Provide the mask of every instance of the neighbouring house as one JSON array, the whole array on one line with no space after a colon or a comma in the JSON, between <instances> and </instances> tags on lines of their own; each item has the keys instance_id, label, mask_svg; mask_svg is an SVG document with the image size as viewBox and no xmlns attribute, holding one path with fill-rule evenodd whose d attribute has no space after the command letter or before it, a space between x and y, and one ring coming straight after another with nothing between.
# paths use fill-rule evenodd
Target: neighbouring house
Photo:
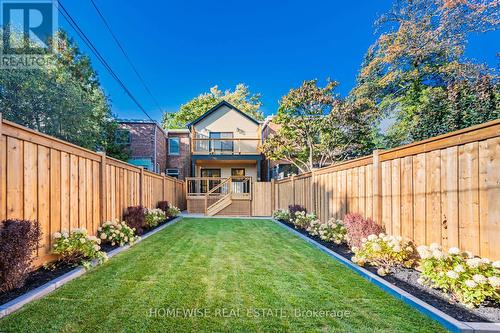
<instances>
[{"instance_id":1,"label":"neighbouring house","mask_svg":"<svg viewBox=\"0 0 500 333\"><path fill-rule=\"evenodd\" d=\"M270 160L264 157L262 164L262 174L264 180L269 181L272 179L281 179L286 177L292 174L298 174L298 169L294 165L289 162L283 160L275 161ZM263 140L264 140L277 131L280 127L280 125L273 122L273 116L268 116L262 126L262 136Z\"/></svg>"},{"instance_id":2,"label":"neighbouring house","mask_svg":"<svg viewBox=\"0 0 500 333\"><path fill-rule=\"evenodd\" d=\"M117 136L122 144L127 145L131 152L131 158L128 162L134 165L141 166L150 171L161 173L166 171L167 165L167 135L158 123L154 121L145 120L119 119L120 127L119 132L122 132Z\"/></svg>"},{"instance_id":3,"label":"neighbouring house","mask_svg":"<svg viewBox=\"0 0 500 333\"><path fill-rule=\"evenodd\" d=\"M191 144L190 131L187 129L169 129L167 132L167 152L168 152L166 165L166 174L183 180L191 175Z\"/></svg>"}]
</instances>

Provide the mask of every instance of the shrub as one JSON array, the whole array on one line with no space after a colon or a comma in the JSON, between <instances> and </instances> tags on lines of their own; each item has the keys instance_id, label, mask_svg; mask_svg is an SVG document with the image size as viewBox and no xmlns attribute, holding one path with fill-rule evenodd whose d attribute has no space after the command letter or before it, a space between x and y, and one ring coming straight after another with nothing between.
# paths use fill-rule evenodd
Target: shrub
<instances>
[{"instance_id":1,"label":"shrub","mask_svg":"<svg viewBox=\"0 0 500 333\"><path fill-rule=\"evenodd\" d=\"M166 213L167 213L168 210L170 205L168 202L169 201L159 201L157 205L157 208L161 210Z\"/></svg>"},{"instance_id":2,"label":"shrub","mask_svg":"<svg viewBox=\"0 0 500 333\"><path fill-rule=\"evenodd\" d=\"M393 267L400 266L409 268L415 265L416 253L415 248L412 242L408 240L404 240L399 236L390 236L382 233L377 236L376 234L369 235L367 239L362 239L362 244L360 248L353 247L352 249L355 255L351 260L361 266L365 264L369 264L380 268L376 271L379 275L383 276L389 273Z\"/></svg>"},{"instance_id":3,"label":"shrub","mask_svg":"<svg viewBox=\"0 0 500 333\"><path fill-rule=\"evenodd\" d=\"M176 217L181 213L180 209L175 206L171 205L170 205L167 212L167 217L171 218Z\"/></svg>"},{"instance_id":4,"label":"shrub","mask_svg":"<svg viewBox=\"0 0 500 333\"><path fill-rule=\"evenodd\" d=\"M37 249L41 235L40 226L38 222L34 222L23 220L4 220L0 226L0 292L5 292L14 289L19 288L23 286L30 270L33 259L33 252Z\"/></svg>"},{"instance_id":5,"label":"shrub","mask_svg":"<svg viewBox=\"0 0 500 333\"><path fill-rule=\"evenodd\" d=\"M315 214L308 214L304 211L296 211L294 217L292 220L292 222L296 228L305 229L314 221L318 219L317 218Z\"/></svg>"},{"instance_id":6,"label":"shrub","mask_svg":"<svg viewBox=\"0 0 500 333\"><path fill-rule=\"evenodd\" d=\"M167 215L166 214L163 210L159 209L150 209L152 210L147 210L145 214L145 225L150 228L154 228L155 227L160 223L166 220L167 219Z\"/></svg>"},{"instance_id":7,"label":"shrub","mask_svg":"<svg viewBox=\"0 0 500 333\"><path fill-rule=\"evenodd\" d=\"M377 224L370 218L366 219L360 214L347 214L344 218L343 223L347 230L347 240L350 247L355 247L359 248L362 244L362 239L366 238L371 234L377 235L385 231L384 230L383 227Z\"/></svg>"},{"instance_id":8,"label":"shrub","mask_svg":"<svg viewBox=\"0 0 500 333\"><path fill-rule=\"evenodd\" d=\"M281 209L279 209L273 212L273 218L277 220L282 221L289 222L290 220L290 212L287 210Z\"/></svg>"},{"instance_id":9,"label":"shrub","mask_svg":"<svg viewBox=\"0 0 500 333\"><path fill-rule=\"evenodd\" d=\"M334 243L338 245L346 241L347 230L344 226L341 220L331 219L325 223L320 225L318 230L319 236L322 240Z\"/></svg>"},{"instance_id":10,"label":"shrub","mask_svg":"<svg viewBox=\"0 0 500 333\"><path fill-rule=\"evenodd\" d=\"M88 236L86 229L82 228L78 229L72 229L70 233L66 232L58 233L57 231L54 235L55 242L53 248L53 252L60 255L59 261L66 264L73 265L78 265L80 264L89 269L92 260L96 259L98 263L102 263L107 260L107 256L105 252L100 251L100 239L94 236Z\"/></svg>"},{"instance_id":11,"label":"shrub","mask_svg":"<svg viewBox=\"0 0 500 333\"><path fill-rule=\"evenodd\" d=\"M126 244L132 244L139 238L135 236L134 230L128 226L123 220L122 222L116 221L109 222L105 222L102 226L98 228L98 238L105 242L109 243L113 246L117 244L120 246L124 246Z\"/></svg>"},{"instance_id":12,"label":"shrub","mask_svg":"<svg viewBox=\"0 0 500 333\"><path fill-rule=\"evenodd\" d=\"M123 218L126 224L131 228L135 230L138 235L139 233L139 235L143 233L143 229L145 225L145 208L142 206L132 206L127 208L123 216Z\"/></svg>"},{"instance_id":13,"label":"shrub","mask_svg":"<svg viewBox=\"0 0 500 333\"><path fill-rule=\"evenodd\" d=\"M299 205L289 205L288 210L292 219L295 215L295 213L300 211L308 213L307 212L306 208Z\"/></svg>"},{"instance_id":14,"label":"shrub","mask_svg":"<svg viewBox=\"0 0 500 333\"><path fill-rule=\"evenodd\" d=\"M318 236L320 235L319 231L322 224L321 224L320 220L316 219L316 220L311 221L309 225L306 230L310 235L314 236Z\"/></svg>"},{"instance_id":15,"label":"shrub","mask_svg":"<svg viewBox=\"0 0 500 333\"><path fill-rule=\"evenodd\" d=\"M481 259L473 256L469 253L461 251L455 247L449 249L447 253L444 253L439 245L434 243L429 247L420 245L417 249L421 259L420 263L422 272L419 282L451 293L452 297L458 301L470 307L477 306L488 299L500 305L500 261L492 262L486 258Z\"/></svg>"}]
</instances>

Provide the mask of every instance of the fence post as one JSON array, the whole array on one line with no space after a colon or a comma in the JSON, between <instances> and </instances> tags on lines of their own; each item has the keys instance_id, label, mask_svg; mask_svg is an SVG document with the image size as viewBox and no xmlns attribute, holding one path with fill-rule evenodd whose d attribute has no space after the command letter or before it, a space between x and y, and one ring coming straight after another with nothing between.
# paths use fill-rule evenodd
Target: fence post
<instances>
[{"instance_id":1,"label":"fence post","mask_svg":"<svg viewBox=\"0 0 500 333\"><path fill-rule=\"evenodd\" d=\"M317 203L316 196L317 196L316 189L316 178L315 169L311 170L311 191L310 195L311 201L310 205L311 205L310 213L314 213L317 214L317 210L316 207Z\"/></svg>"},{"instance_id":2,"label":"fence post","mask_svg":"<svg viewBox=\"0 0 500 333\"><path fill-rule=\"evenodd\" d=\"M380 159L380 150L373 150L373 211L373 218L378 224L382 224L382 173Z\"/></svg>"},{"instance_id":3,"label":"fence post","mask_svg":"<svg viewBox=\"0 0 500 333\"><path fill-rule=\"evenodd\" d=\"M107 214L107 191L106 186L107 182L106 161L106 153L101 151L100 172L100 210L101 220L100 222L106 221L108 219Z\"/></svg>"},{"instance_id":4,"label":"fence post","mask_svg":"<svg viewBox=\"0 0 500 333\"><path fill-rule=\"evenodd\" d=\"M140 167L139 187L139 205L142 206L143 206L144 202L144 191L143 187L144 183L144 167Z\"/></svg>"},{"instance_id":5,"label":"fence post","mask_svg":"<svg viewBox=\"0 0 500 333\"><path fill-rule=\"evenodd\" d=\"M161 173L162 179L162 200L164 201L166 200L166 196L165 183L166 178L165 177L165 173Z\"/></svg>"},{"instance_id":6,"label":"fence post","mask_svg":"<svg viewBox=\"0 0 500 333\"><path fill-rule=\"evenodd\" d=\"M275 198L275 179L271 179L271 213L275 211L276 207Z\"/></svg>"}]
</instances>

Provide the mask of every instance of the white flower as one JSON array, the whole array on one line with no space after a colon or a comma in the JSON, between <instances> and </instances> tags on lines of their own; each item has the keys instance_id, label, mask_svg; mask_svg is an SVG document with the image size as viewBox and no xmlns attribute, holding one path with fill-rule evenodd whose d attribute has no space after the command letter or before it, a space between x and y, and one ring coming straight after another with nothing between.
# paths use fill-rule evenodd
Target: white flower
<instances>
[{"instance_id":1,"label":"white flower","mask_svg":"<svg viewBox=\"0 0 500 333\"><path fill-rule=\"evenodd\" d=\"M359 248L355 246L354 247L353 246L351 250L353 250L351 251L355 253L359 251Z\"/></svg>"},{"instance_id":2,"label":"white flower","mask_svg":"<svg viewBox=\"0 0 500 333\"><path fill-rule=\"evenodd\" d=\"M480 274L475 274L473 277L474 282L478 283L479 284L484 284L488 282L488 280L484 275Z\"/></svg>"},{"instance_id":3,"label":"white flower","mask_svg":"<svg viewBox=\"0 0 500 333\"><path fill-rule=\"evenodd\" d=\"M477 268L480 264L480 259L476 258L470 258L472 259L467 259L466 262L467 266L469 266L471 268Z\"/></svg>"},{"instance_id":4,"label":"white flower","mask_svg":"<svg viewBox=\"0 0 500 333\"><path fill-rule=\"evenodd\" d=\"M495 288L500 288L500 277L496 276L493 276L488 278L488 281L491 286Z\"/></svg>"},{"instance_id":5,"label":"white flower","mask_svg":"<svg viewBox=\"0 0 500 333\"><path fill-rule=\"evenodd\" d=\"M393 250L398 253L399 252L401 251L401 247L398 245L397 245L393 247Z\"/></svg>"},{"instance_id":6,"label":"white flower","mask_svg":"<svg viewBox=\"0 0 500 333\"><path fill-rule=\"evenodd\" d=\"M100 246L98 245L94 245L94 249L95 251L99 251L100 250Z\"/></svg>"},{"instance_id":7,"label":"white flower","mask_svg":"<svg viewBox=\"0 0 500 333\"><path fill-rule=\"evenodd\" d=\"M477 283L475 281L471 280L467 280L463 283L469 288L472 289L476 287L477 287Z\"/></svg>"},{"instance_id":8,"label":"white flower","mask_svg":"<svg viewBox=\"0 0 500 333\"><path fill-rule=\"evenodd\" d=\"M382 250L381 246L377 243L374 243L372 246L372 250L376 252L378 252Z\"/></svg>"},{"instance_id":9,"label":"white flower","mask_svg":"<svg viewBox=\"0 0 500 333\"><path fill-rule=\"evenodd\" d=\"M379 236L380 238L384 238L386 235L384 233L380 233Z\"/></svg>"},{"instance_id":10,"label":"white flower","mask_svg":"<svg viewBox=\"0 0 500 333\"><path fill-rule=\"evenodd\" d=\"M456 272L452 270L451 270L447 272L446 275L449 278L455 280L459 278L459 274Z\"/></svg>"},{"instance_id":11,"label":"white flower","mask_svg":"<svg viewBox=\"0 0 500 333\"><path fill-rule=\"evenodd\" d=\"M423 278L419 277L417 280L418 283L423 285L425 281L424 280Z\"/></svg>"},{"instance_id":12,"label":"white flower","mask_svg":"<svg viewBox=\"0 0 500 333\"><path fill-rule=\"evenodd\" d=\"M455 247L451 247L448 251L448 254L453 255L459 255L461 252L459 248Z\"/></svg>"},{"instance_id":13,"label":"white flower","mask_svg":"<svg viewBox=\"0 0 500 333\"><path fill-rule=\"evenodd\" d=\"M481 264L485 264L487 265L491 263L490 259L486 258L481 258L483 259L480 259Z\"/></svg>"},{"instance_id":14,"label":"white flower","mask_svg":"<svg viewBox=\"0 0 500 333\"><path fill-rule=\"evenodd\" d=\"M455 272L460 273L465 272L465 270L463 266L464 265L458 264L454 269Z\"/></svg>"},{"instance_id":15,"label":"white flower","mask_svg":"<svg viewBox=\"0 0 500 333\"><path fill-rule=\"evenodd\" d=\"M433 250L440 250L440 245L436 243L432 243L430 246L430 249Z\"/></svg>"},{"instance_id":16,"label":"white flower","mask_svg":"<svg viewBox=\"0 0 500 333\"><path fill-rule=\"evenodd\" d=\"M107 236L105 233L101 233L100 236L101 239L104 240L108 237Z\"/></svg>"},{"instance_id":17,"label":"white flower","mask_svg":"<svg viewBox=\"0 0 500 333\"><path fill-rule=\"evenodd\" d=\"M62 236L65 238L68 238L69 236L68 232L62 232Z\"/></svg>"},{"instance_id":18,"label":"white flower","mask_svg":"<svg viewBox=\"0 0 500 333\"><path fill-rule=\"evenodd\" d=\"M377 274L381 276L385 276L387 273L385 269L384 268L380 268L377 270Z\"/></svg>"},{"instance_id":19,"label":"white flower","mask_svg":"<svg viewBox=\"0 0 500 333\"><path fill-rule=\"evenodd\" d=\"M57 239L61 238L62 234L58 232L55 232L54 234L54 238Z\"/></svg>"},{"instance_id":20,"label":"white flower","mask_svg":"<svg viewBox=\"0 0 500 333\"><path fill-rule=\"evenodd\" d=\"M367 242L367 239L366 238L362 238L361 241L363 243Z\"/></svg>"},{"instance_id":21,"label":"white flower","mask_svg":"<svg viewBox=\"0 0 500 333\"><path fill-rule=\"evenodd\" d=\"M81 238L80 241L82 244L86 242L86 239L85 238Z\"/></svg>"},{"instance_id":22,"label":"white flower","mask_svg":"<svg viewBox=\"0 0 500 333\"><path fill-rule=\"evenodd\" d=\"M440 260L438 259L443 259L444 257L444 255L440 250L436 249L432 251L432 255L434 258Z\"/></svg>"},{"instance_id":23,"label":"white flower","mask_svg":"<svg viewBox=\"0 0 500 333\"><path fill-rule=\"evenodd\" d=\"M492 263L492 266L495 268L500 269L500 261L496 261Z\"/></svg>"},{"instance_id":24,"label":"white flower","mask_svg":"<svg viewBox=\"0 0 500 333\"><path fill-rule=\"evenodd\" d=\"M371 241L373 241L377 239L377 235L372 234L368 236L368 240Z\"/></svg>"}]
</instances>

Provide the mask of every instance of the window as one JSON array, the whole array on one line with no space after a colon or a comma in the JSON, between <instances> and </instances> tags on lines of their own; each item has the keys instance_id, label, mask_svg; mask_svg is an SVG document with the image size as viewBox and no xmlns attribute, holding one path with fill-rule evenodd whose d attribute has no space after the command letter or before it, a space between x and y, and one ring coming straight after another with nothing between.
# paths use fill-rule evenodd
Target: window
<instances>
[{"instance_id":1,"label":"window","mask_svg":"<svg viewBox=\"0 0 500 333\"><path fill-rule=\"evenodd\" d=\"M216 180L202 181L201 184L201 193L206 193L207 191L207 184L208 186L208 190L210 190L220 184L221 180L219 179L214 179ZM209 177L220 178L221 176L221 169L201 169L201 177Z\"/></svg>"},{"instance_id":2,"label":"window","mask_svg":"<svg viewBox=\"0 0 500 333\"><path fill-rule=\"evenodd\" d=\"M172 177L179 178L179 169L172 168L174 169L167 169L167 175Z\"/></svg>"},{"instance_id":3,"label":"window","mask_svg":"<svg viewBox=\"0 0 500 333\"><path fill-rule=\"evenodd\" d=\"M131 136L129 131L124 129L117 129L115 133L115 143L119 145L129 145L131 142Z\"/></svg>"},{"instance_id":4,"label":"window","mask_svg":"<svg viewBox=\"0 0 500 333\"><path fill-rule=\"evenodd\" d=\"M234 176L245 176L245 168L232 168L231 171L231 175Z\"/></svg>"},{"instance_id":5,"label":"window","mask_svg":"<svg viewBox=\"0 0 500 333\"><path fill-rule=\"evenodd\" d=\"M180 141L178 137L172 137L170 138L169 139L169 155L179 155L180 153Z\"/></svg>"},{"instance_id":6,"label":"window","mask_svg":"<svg viewBox=\"0 0 500 333\"><path fill-rule=\"evenodd\" d=\"M220 152L232 152L233 150L233 141L231 140L211 140L210 143L210 149L211 151ZM231 132L211 132L210 134L210 138L213 139L232 139L233 137L233 133Z\"/></svg>"}]
</instances>

